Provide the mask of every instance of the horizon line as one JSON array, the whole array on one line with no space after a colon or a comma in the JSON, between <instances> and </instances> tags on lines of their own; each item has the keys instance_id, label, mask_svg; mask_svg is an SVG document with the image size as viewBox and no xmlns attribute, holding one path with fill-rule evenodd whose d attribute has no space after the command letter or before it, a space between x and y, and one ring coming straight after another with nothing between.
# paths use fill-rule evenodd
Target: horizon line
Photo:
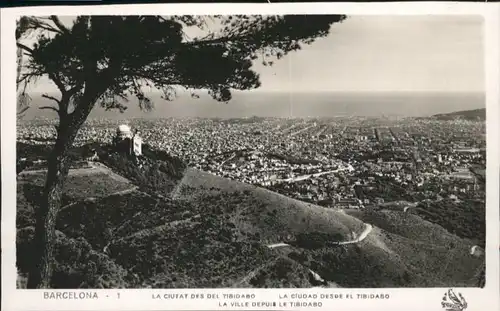
<instances>
[{"instance_id":1,"label":"horizon line","mask_svg":"<svg viewBox=\"0 0 500 311\"><path fill-rule=\"evenodd\" d=\"M280 90L271 90L253 89L248 90L231 90L232 93L244 94L245 93L269 93L296 94L305 93L309 94L314 93L326 93L333 94L331 93L342 94L357 94L355 93L364 94L396 94L400 93L409 94L458 94L463 95L467 94L472 95L486 95L487 91L486 90L480 91L466 91L462 90L450 91L442 90L444 91L432 90L296 90L292 91ZM28 93L35 94L48 94L61 93L58 91L46 92L37 90ZM154 94L156 93L161 94L162 92L158 90L147 92L144 93ZM182 90L180 91L183 92L189 93L192 91ZM201 91L207 91L205 90L198 90Z\"/></svg>"}]
</instances>

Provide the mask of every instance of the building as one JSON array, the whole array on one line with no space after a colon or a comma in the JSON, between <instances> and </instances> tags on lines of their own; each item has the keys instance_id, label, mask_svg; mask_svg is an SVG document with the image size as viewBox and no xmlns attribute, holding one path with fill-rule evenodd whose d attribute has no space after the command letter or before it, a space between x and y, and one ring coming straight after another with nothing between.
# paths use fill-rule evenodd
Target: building
<instances>
[{"instance_id":1,"label":"building","mask_svg":"<svg viewBox=\"0 0 500 311\"><path fill-rule=\"evenodd\" d=\"M135 155L137 156L142 155L142 138L137 134L139 133L135 133L132 138L131 141L131 148L130 153Z\"/></svg>"},{"instance_id":2,"label":"building","mask_svg":"<svg viewBox=\"0 0 500 311\"><path fill-rule=\"evenodd\" d=\"M121 124L123 125L119 125L116 131L116 136L118 140L123 140L129 138L129 139L133 137L131 129L128 125Z\"/></svg>"},{"instance_id":3,"label":"building","mask_svg":"<svg viewBox=\"0 0 500 311\"><path fill-rule=\"evenodd\" d=\"M116 135L114 141L115 146L119 152L125 152L129 155L133 155L137 156L142 155L142 144L143 140L138 134L138 132L132 132L131 128L127 125L119 125L116 131Z\"/></svg>"}]
</instances>

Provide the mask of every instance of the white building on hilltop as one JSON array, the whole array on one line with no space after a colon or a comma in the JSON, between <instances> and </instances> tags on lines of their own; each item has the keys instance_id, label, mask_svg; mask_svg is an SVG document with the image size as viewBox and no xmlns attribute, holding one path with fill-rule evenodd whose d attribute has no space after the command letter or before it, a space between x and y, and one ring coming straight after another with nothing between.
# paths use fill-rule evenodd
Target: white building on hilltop
<instances>
[{"instance_id":1,"label":"white building on hilltop","mask_svg":"<svg viewBox=\"0 0 500 311\"><path fill-rule=\"evenodd\" d=\"M118 149L128 153L129 155L133 155L137 156L142 155L142 138L138 134L136 130L134 133L128 125L123 124L119 125L116 131L115 144L118 148Z\"/></svg>"},{"instance_id":2,"label":"white building on hilltop","mask_svg":"<svg viewBox=\"0 0 500 311\"><path fill-rule=\"evenodd\" d=\"M117 137L121 139L131 138L132 136L132 132L130 126L123 124L121 125L119 125L116 131Z\"/></svg>"},{"instance_id":3,"label":"white building on hilltop","mask_svg":"<svg viewBox=\"0 0 500 311\"><path fill-rule=\"evenodd\" d=\"M132 148L131 152L137 156L142 155L142 138L137 134L139 133L135 133L132 138L132 142L131 144Z\"/></svg>"}]
</instances>

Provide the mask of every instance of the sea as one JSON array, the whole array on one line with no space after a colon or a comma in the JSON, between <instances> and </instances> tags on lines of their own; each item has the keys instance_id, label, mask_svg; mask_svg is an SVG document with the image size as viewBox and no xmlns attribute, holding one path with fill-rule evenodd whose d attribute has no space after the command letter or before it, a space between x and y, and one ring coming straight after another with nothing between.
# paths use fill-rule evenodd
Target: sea
<instances>
[{"instance_id":1,"label":"sea","mask_svg":"<svg viewBox=\"0 0 500 311\"><path fill-rule=\"evenodd\" d=\"M389 117L420 117L465 110L485 108L485 93L423 93L401 92L379 92L375 93L359 92L299 92L295 93L279 92L242 91L233 93L233 98L227 103L221 103L214 100L205 93L196 98L187 93L181 93L173 100L169 101L162 99L159 93L148 94L154 104L154 109L149 112L142 111L139 107L138 102L135 98L130 98L128 102L124 103L128 108L123 114L117 111L106 111L100 107L95 108L88 118L101 118L118 119L141 118L149 119L177 117L223 118L260 117L281 117L288 118L319 117L357 116L374 117L380 116ZM37 107L53 104L50 100L42 98L40 94L31 94L32 100L31 105L22 120L30 120L38 117L49 118L56 118L54 111L37 109Z\"/></svg>"}]
</instances>

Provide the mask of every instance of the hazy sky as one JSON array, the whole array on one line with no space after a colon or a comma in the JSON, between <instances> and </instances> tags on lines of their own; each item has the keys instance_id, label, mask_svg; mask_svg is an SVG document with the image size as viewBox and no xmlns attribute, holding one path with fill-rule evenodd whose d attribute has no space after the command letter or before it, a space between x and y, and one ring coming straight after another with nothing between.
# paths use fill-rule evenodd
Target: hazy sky
<instances>
[{"instance_id":1,"label":"hazy sky","mask_svg":"<svg viewBox=\"0 0 500 311\"><path fill-rule=\"evenodd\" d=\"M484 63L482 18L478 16L352 16L340 24L334 24L329 36L318 40L312 44L277 61L273 67L265 67L258 63L253 66L261 75L262 91L302 91L306 92L323 91L403 91L426 92L484 92ZM33 91L50 92L56 89L49 81L40 80Z\"/></svg>"}]
</instances>

